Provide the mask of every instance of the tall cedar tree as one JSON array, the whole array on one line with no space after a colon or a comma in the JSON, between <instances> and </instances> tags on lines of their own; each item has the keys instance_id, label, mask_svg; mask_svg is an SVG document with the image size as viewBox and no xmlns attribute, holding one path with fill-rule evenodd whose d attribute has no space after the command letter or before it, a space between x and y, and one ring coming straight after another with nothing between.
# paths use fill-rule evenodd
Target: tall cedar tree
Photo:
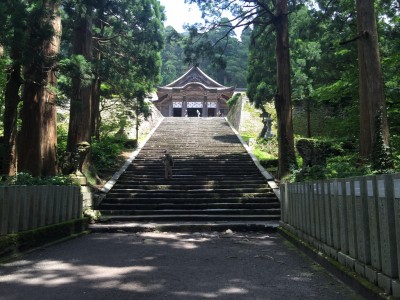
<instances>
[{"instance_id":1,"label":"tall cedar tree","mask_svg":"<svg viewBox=\"0 0 400 300\"><path fill-rule=\"evenodd\" d=\"M223 26L228 27L232 30L239 26L247 27L251 25L260 23L265 26L265 30L269 30L270 25L276 34L275 49L275 56L277 68L277 88L275 96L275 108L277 113L278 129L278 140L279 156L278 177L282 178L289 174L291 166L296 164L294 142L292 115L290 65L289 36L288 29L288 4L287 0L275 0L233 1L229 2L225 1L213 1L213 3L195 0L186 0L186 2L193 3L197 3L202 10L204 15L214 15L214 26ZM234 22L218 22L222 9L229 9L234 16Z\"/></svg>"},{"instance_id":2,"label":"tall cedar tree","mask_svg":"<svg viewBox=\"0 0 400 300\"><path fill-rule=\"evenodd\" d=\"M357 15L358 45L359 77L360 124L360 155L365 159L371 159L372 154L376 137L376 131L382 130L384 144L389 147L389 133L384 92L384 84L380 61L380 56L378 42L378 35L376 25L376 20L373 0L356 0ZM376 116L381 108L382 110L381 119L381 128L377 128L376 124Z\"/></svg>"},{"instance_id":3,"label":"tall cedar tree","mask_svg":"<svg viewBox=\"0 0 400 300\"><path fill-rule=\"evenodd\" d=\"M159 73L159 57L158 53L162 47L162 17L159 4L156 0L144 0L132 2L128 0L120 1L82 1L78 3L74 0L69 0L66 9L68 16L74 20L73 31L73 42L72 51L74 55L81 55L91 67L93 81L88 85L83 78L83 74L77 74L79 77L72 78L73 86L73 95L71 101L71 111L67 150L72 152L78 143L84 141L91 142L91 137L100 138L100 100L102 93L101 88L102 84L107 85L112 90L112 94L121 96L128 84L130 91L141 90L143 86L141 82L145 81L145 92L149 92L154 84ZM90 155L84 166L84 172L90 168Z\"/></svg>"},{"instance_id":4,"label":"tall cedar tree","mask_svg":"<svg viewBox=\"0 0 400 300\"><path fill-rule=\"evenodd\" d=\"M91 143L91 122L92 100L92 86L90 83L84 82L80 75L72 78L72 95L70 105L70 119L68 132L67 151L72 153L74 151L77 144L84 141ZM73 55L82 55L86 61L90 62L92 58L92 30L93 8L90 1L82 1L75 6L75 12L73 28L72 47Z\"/></svg>"},{"instance_id":5,"label":"tall cedar tree","mask_svg":"<svg viewBox=\"0 0 400 300\"><path fill-rule=\"evenodd\" d=\"M17 109L20 98L19 94L21 86L23 82L21 76L21 63L24 44L27 18L26 1L7 1L1 4L0 15L2 22L0 22L0 30L3 33L0 38L0 43L9 55L11 62L7 69L7 80L4 92L4 114L3 118L4 138L4 152L1 173L12 176L16 174L17 169L17 122L18 116Z\"/></svg>"},{"instance_id":6,"label":"tall cedar tree","mask_svg":"<svg viewBox=\"0 0 400 300\"><path fill-rule=\"evenodd\" d=\"M57 137L56 124L56 111L54 87L57 81L55 72L57 57L60 46L61 26L60 5L59 1L49 0L41 1L30 1L31 9L31 17L35 24L30 24L28 30L29 34L28 43L32 50L32 56L29 62L25 64L23 72L24 78L22 118L22 123L20 135L20 142L18 154L18 161L19 171L27 172L34 176L51 176L57 173L56 158Z\"/></svg>"}]
</instances>

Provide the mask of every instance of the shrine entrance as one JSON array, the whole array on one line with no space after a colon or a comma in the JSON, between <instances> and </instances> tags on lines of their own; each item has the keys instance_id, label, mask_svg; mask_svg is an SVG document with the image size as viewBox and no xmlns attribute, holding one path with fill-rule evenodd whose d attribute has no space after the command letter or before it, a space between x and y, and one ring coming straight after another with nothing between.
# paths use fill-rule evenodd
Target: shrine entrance
<instances>
[{"instance_id":1,"label":"shrine entrance","mask_svg":"<svg viewBox=\"0 0 400 300\"><path fill-rule=\"evenodd\" d=\"M208 117L215 117L216 115L216 109L214 108L208 108L208 112L207 110L208 114Z\"/></svg>"},{"instance_id":2,"label":"shrine entrance","mask_svg":"<svg viewBox=\"0 0 400 300\"><path fill-rule=\"evenodd\" d=\"M189 108L188 107L187 112L188 117L198 117L197 110L199 109L193 108Z\"/></svg>"},{"instance_id":3,"label":"shrine entrance","mask_svg":"<svg viewBox=\"0 0 400 300\"><path fill-rule=\"evenodd\" d=\"M182 115L182 108L173 108L173 116L176 117L181 117Z\"/></svg>"},{"instance_id":4,"label":"shrine entrance","mask_svg":"<svg viewBox=\"0 0 400 300\"><path fill-rule=\"evenodd\" d=\"M165 117L182 117L186 116L191 117L205 117L215 117L220 116L220 113L224 113L230 111L226 101L234 94L234 87L227 87L220 84L211 78L198 68L194 66L183 75L173 82L165 86L158 87L157 92L157 99L152 101L155 105Z\"/></svg>"},{"instance_id":5,"label":"shrine entrance","mask_svg":"<svg viewBox=\"0 0 400 300\"><path fill-rule=\"evenodd\" d=\"M187 104L187 113L188 117L198 117L198 112L200 112L200 116L203 116L203 103L201 102L192 101L188 101Z\"/></svg>"}]
</instances>

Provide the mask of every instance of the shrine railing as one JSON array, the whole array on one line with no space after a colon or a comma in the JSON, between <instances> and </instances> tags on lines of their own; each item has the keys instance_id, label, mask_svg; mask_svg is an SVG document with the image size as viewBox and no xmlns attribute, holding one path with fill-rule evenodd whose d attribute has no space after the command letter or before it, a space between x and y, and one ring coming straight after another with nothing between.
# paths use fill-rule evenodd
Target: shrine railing
<instances>
[{"instance_id":1,"label":"shrine railing","mask_svg":"<svg viewBox=\"0 0 400 300\"><path fill-rule=\"evenodd\" d=\"M82 199L80 187L76 186L4 186L0 188L0 235L19 232L49 225L55 224L82 217Z\"/></svg>"},{"instance_id":2,"label":"shrine railing","mask_svg":"<svg viewBox=\"0 0 400 300\"><path fill-rule=\"evenodd\" d=\"M400 268L400 174L372 176L313 182L281 184L282 226L301 239L327 254L382 288L388 293L392 292L396 297L400 297L400 284L399 280Z\"/></svg>"}]
</instances>

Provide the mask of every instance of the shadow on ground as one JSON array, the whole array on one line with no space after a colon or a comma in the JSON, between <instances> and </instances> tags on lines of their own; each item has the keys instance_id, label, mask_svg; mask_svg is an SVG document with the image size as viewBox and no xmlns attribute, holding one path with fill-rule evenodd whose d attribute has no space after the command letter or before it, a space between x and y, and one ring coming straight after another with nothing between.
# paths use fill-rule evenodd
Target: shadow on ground
<instances>
[{"instance_id":1,"label":"shadow on ground","mask_svg":"<svg viewBox=\"0 0 400 300\"><path fill-rule=\"evenodd\" d=\"M219 299L355 299L356 295L324 270L302 255L280 236L276 234L208 233L141 233L133 234L120 233L116 234L92 234L26 255L16 261L0 265L0 299Z\"/></svg>"}]
</instances>

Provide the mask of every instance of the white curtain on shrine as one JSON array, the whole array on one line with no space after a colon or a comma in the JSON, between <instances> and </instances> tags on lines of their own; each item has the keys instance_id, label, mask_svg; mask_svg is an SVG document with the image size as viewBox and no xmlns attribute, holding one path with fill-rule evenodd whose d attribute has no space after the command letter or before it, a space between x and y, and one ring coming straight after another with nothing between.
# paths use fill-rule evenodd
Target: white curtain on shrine
<instances>
[{"instance_id":1,"label":"white curtain on shrine","mask_svg":"<svg viewBox=\"0 0 400 300\"><path fill-rule=\"evenodd\" d=\"M187 108L203 108L203 102L187 102Z\"/></svg>"}]
</instances>

